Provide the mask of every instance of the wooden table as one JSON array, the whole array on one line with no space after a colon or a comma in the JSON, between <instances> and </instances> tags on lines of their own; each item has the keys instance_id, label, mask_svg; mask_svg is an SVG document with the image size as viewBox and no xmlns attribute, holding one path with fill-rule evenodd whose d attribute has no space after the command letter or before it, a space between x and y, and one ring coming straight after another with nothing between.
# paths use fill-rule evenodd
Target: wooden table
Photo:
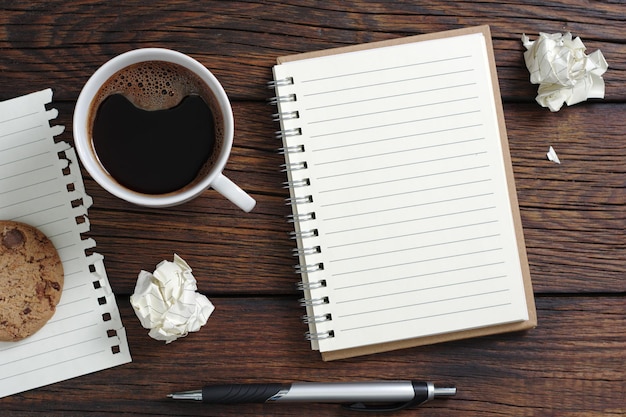
<instances>
[{"instance_id":1,"label":"wooden table","mask_svg":"<svg viewBox=\"0 0 626 417\"><path fill-rule=\"evenodd\" d=\"M626 8L623 1L528 1L515 5L499 1L399 1L393 2L235 1L4 1L0 1L0 100L51 87L59 114L56 123L67 126L60 139L72 143L72 112L81 87L101 64L121 52L140 47L168 47L194 56L217 75L232 101L236 123L235 145L225 173L258 200L253 213L245 214L211 189L190 203L168 209L149 209L132 206L106 193L83 171L86 188L95 201L89 212L91 232L105 263L128 335L133 363L0 399L2 416L207 415L215 416L300 415L330 416L352 414L334 405L307 406L289 405L211 406L166 401L165 394L214 382L338 381L421 378L457 384L458 396L396 415L445 416L614 416L626 414L626 143L626 47L624 43ZM271 106L265 103L272 92L265 87L277 56L482 24L491 27L513 163L540 324L532 331L427 346L326 363L305 342L292 256L283 182ZM568 32L581 37L590 52L600 48L609 63L605 100L592 100L552 113L534 102L537 86L531 85L522 55L521 34ZM178 253L192 266L200 288L217 308L202 330L168 345L149 339L128 302L140 270L153 270L157 263ZM548 161L545 155L552 144L561 159L561 165Z\"/></svg>"}]
</instances>

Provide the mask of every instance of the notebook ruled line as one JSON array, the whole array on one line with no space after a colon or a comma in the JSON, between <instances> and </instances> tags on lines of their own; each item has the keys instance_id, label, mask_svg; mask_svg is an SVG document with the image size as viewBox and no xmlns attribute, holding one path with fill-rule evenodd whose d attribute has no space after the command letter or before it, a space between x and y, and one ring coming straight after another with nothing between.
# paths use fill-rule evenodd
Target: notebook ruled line
<instances>
[{"instance_id":1,"label":"notebook ruled line","mask_svg":"<svg viewBox=\"0 0 626 417\"><path fill-rule=\"evenodd\" d=\"M313 153L328 151L334 151L339 149L348 148L355 146L362 146L377 143L387 142L406 139L416 138L422 136L429 136L441 133L446 133L478 127L481 126L477 124L468 125L449 128L433 130L425 132L415 132L408 135L397 136L376 138L377 139L366 141L361 141L354 143L336 144L318 147L310 150ZM484 136L475 138L458 140L451 142L443 142L432 145L425 146L421 149L435 148L440 146L460 144L462 143L485 139Z\"/></svg>"},{"instance_id":2,"label":"notebook ruled line","mask_svg":"<svg viewBox=\"0 0 626 417\"><path fill-rule=\"evenodd\" d=\"M329 258L333 262L344 262L364 258L371 258L377 256L387 255L404 252L420 250L420 249L433 248L448 245L452 245L462 243L472 242L484 239L488 239L500 236L500 234L489 234L491 235L474 236L464 239L440 242L427 245L404 247L393 250L380 252L366 253L360 253L359 255L342 258ZM387 241L397 239L397 236L393 236L382 240Z\"/></svg>"},{"instance_id":3,"label":"notebook ruled line","mask_svg":"<svg viewBox=\"0 0 626 417\"><path fill-rule=\"evenodd\" d=\"M302 80L302 83L310 83L317 82L325 80L341 78L346 77L351 77L357 75L361 75L373 73L379 73L383 71L394 70L402 68L408 68L412 67L432 64L437 63L441 63L464 59L471 58L467 55L462 55L460 56L448 57L443 59L424 61L411 63L404 65L397 65L388 67L378 68L370 70L364 71L353 72L317 78L311 78Z\"/></svg>"},{"instance_id":4,"label":"notebook ruled line","mask_svg":"<svg viewBox=\"0 0 626 417\"><path fill-rule=\"evenodd\" d=\"M409 167L424 164L437 162L450 161L456 159L465 158L470 156L474 157L478 155L484 154L487 152L473 152L471 153L451 155L420 161L413 161L409 163L379 166L375 166L374 168L359 170L353 170L342 173L335 173L332 175L316 177L318 180L330 178L336 178L341 176L358 175L371 172L392 169L402 167Z\"/></svg>"},{"instance_id":5,"label":"notebook ruled line","mask_svg":"<svg viewBox=\"0 0 626 417\"><path fill-rule=\"evenodd\" d=\"M357 85L357 86L338 89L334 90L330 90L317 92L304 94L305 97L318 96L328 94L344 93L348 91L368 88L384 86L388 86L392 84L404 83L433 78L437 78L452 75L456 75L464 73L474 71L471 69L462 69L464 70L452 71L445 73L437 74L433 74L422 76L406 78L395 79L390 81L368 84Z\"/></svg>"},{"instance_id":6,"label":"notebook ruled line","mask_svg":"<svg viewBox=\"0 0 626 417\"><path fill-rule=\"evenodd\" d=\"M68 220L68 218L66 217L61 217L63 218L59 218L48 221L49 222L40 223L36 226L41 228L47 226L54 224L58 224ZM54 234L50 234L49 237L54 238L70 232L64 232L66 233ZM56 208L60 207L58 206L54 207L49 207L48 209ZM63 247L59 247L60 250Z\"/></svg>"},{"instance_id":7,"label":"notebook ruled line","mask_svg":"<svg viewBox=\"0 0 626 417\"><path fill-rule=\"evenodd\" d=\"M86 288L88 284L76 282L71 285L67 284L69 285L66 287L64 285L64 290L67 289L68 291L75 290L73 291L78 290Z\"/></svg>"},{"instance_id":8,"label":"notebook ruled line","mask_svg":"<svg viewBox=\"0 0 626 417\"><path fill-rule=\"evenodd\" d=\"M374 200L398 196L406 196L410 194L423 193L421 192L447 189L455 187L461 187L473 184L484 183L492 180L489 178L482 179L460 183L448 184L440 186L431 187L413 190L406 190L395 193L388 194L369 197L363 197L358 199L348 200L343 200L332 203L321 204L320 207L329 207L341 205L346 204L355 203Z\"/></svg>"},{"instance_id":9,"label":"notebook ruled line","mask_svg":"<svg viewBox=\"0 0 626 417\"><path fill-rule=\"evenodd\" d=\"M368 98L362 98L356 101L334 102L321 106L315 106L306 108L306 110L310 111L322 109L327 109L331 107L346 106L362 103L392 99L405 98L409 96L440 91L450 90L475 85L475 83L466 83L448 86L405 92L400 94L386 95L379 95Z\"/></svg>"},{"instance_id":10,"label":"notebook ruled line","mask_svg":"<svg viewBox=\"0 0 626 417\"><path fill-rule=\"evenodd\" d=\"M29 117L37 114L37 112L31 112L27 113L24 113L19 115L12 118L8 118L6 119L0 120L0 125L10 122Z\"/></svg>"},{"instance_id":11,"label":"notebook ruled line","mask_svg":"<svg viewBox=\"0 0 626 417\"><path fill-rule=\"evenodd\" d=\"M1 179L6 180L19 177L25 175L32 174L40 171L44 171L53 167L53 164L48 164L50 165L46 165L26 171L18 172L12 175L8 176L5 176ZM2 192L5 193L15 190L9 190Z\"/></svg>"},{"instance_id":12,"label":"notebook ruled line","mask_svg":"<svg viewBox=\"0 0 626 417\"><path fill-rule=\"evenodd\" d=\"M0 135L0 138L4 138L12 136L31 131L36 130L42 128L43 125L39 124L40 125L34 125L24 129L5 133L5 134ZM30 143L35 142L34 140ZM16 120L18 119L14 119L12 120Z\"/></svg>"},{"instance_id":13,"label":"notebook ruled line","mask_svg":"<svg viewBox=\"0 0 626 417\"><path fill-rule=\"evenodd\" d=\"M369 216L369 215L400 210L404 210L423 206L436 204L452 202L462 200L468 200L474 198L480 198L494 195L493 192L488 192L490 193L479 194L460 197L448 199L444 199L408 205L400 206L395 206L379 210L363 212L355 212L340 216L332 217L326 217L323 221L328 222L335 220L339 220L348 218L352 218L360 216ZM487 223L489 222L477 223L480 224ZM472 224L468 225L471 226Z\"/></svg>"},{"instance_id":14,"label":"notebook ruled line","mask_svg":"<svg viewBox=\"0 0 626 417\"><path fill-rule=\"evenodd\" d=\"M63 321L72 320L78 317L85 317L91 315L93 312L93 310L86 310L77 314L69 315L62 318L58 318L50 320L50 324L59 323ZM73 304L83 303L89 300L86 298L82 298L73 301L57 305L61 310L66 307L70 306ZM87 326L74 328L64 333L67 334L73 332L78 332L86 328L91 327L97 326L97 323L92 323Z\"/></svg>"},{"instance_id":15,"label":"notebook ruled line","mask_svg":"<svg viewBox=\"0 0 626 417\"><path fill-rule=\"evenodd\" d=\"M472 124L470 125L460 126L451 128L434 130L425 132L418 132L408 135L389 137L375 138L377 139L366 141L360 141L355 143L343 144L335 144L328 146L315 148L310 151L313 153L328 151L335 151L343 148L356 147L372 144L400 140L404 140L421 136L427 136L442 133L448 133L456 131L475 128L481 125L477 124ZM431 145L427 145L420 148L415 148L415 150L422 150L432 148L436 148L441 146L452 145L467 143L479 140L484 140L484 137L478 137L467 139L455 140L451 142L443 142Z\"/></svg>"},{"instance_id":16,"label":"notebook ruled line","mask_svg":"<svg viewBox=\"0 0 626 417\"><path fill-rule=\"evenodd\" d=\"M461 140L439 144L430 145L399 149L397 150L385 152L379 152L372 154L340 159L328 160L324 160L317 163L318 166L320 166L337 163L341 163L346 161L363 160L365 159L411 152L420 151L427 149L439 148L447 146L451 146L460 144L464 144L479 141L483 138L475 138L471 139ZM472 155L476 155L476 151L469 153L461 154L457 156L447 156L445 159L452 157L460 157ZM441 159L431 159L433 160L415 161L417 163L437 161Z\"/></svg>"},{"instance_id":17,"label":"notebook ruled line","mask_svg":"<svg viewBox=\"0 0 626 417\"><path fill-rule=\"evenodd\" d=\"M471 225L462 225L453 227L449 227L400 235L395 234L390 237L382 237L382 238L345 243L340 245L329 246L328 249L343 248L349 246L359 245L376 242L383 242L387 240L400 239L413 236L417 236L432 233L436 233L453 230L464 229L462 228L481 226L492 223L496 223L496 220L486 222L478 223ZM421 249L456 243L464 242L491 237L499 236L499 234L491 234L493 235L478 236L474 236L470 238L443 242L429 245L415 246L407 248L403 248L392 251L372 253L367 255L363 254L354 257L338 258L332 258L331 261L338 262L372 256L381 255L411 250Z\"/></svg>"},{"instance_id":18,"label":"notebook ruled line","mask_svg":"<svg viewBox=\"0 0 626 417\"><path fill-rule=\"evenodd\" d=\"M342 276L349 275L358 274L369 271L388 269L401 266L414 265L427 262L434 261L443 260L453 258L458 258L466 256L471 256L481 254L485 254L491 252L501 251L504 248L500 247L494 247L487 249L476 251L461 253L449 254L444 256L428 258L414 261L383 265L379 267L376 267L364 269L355 269L350 271L344 272L340 272L330 275L335 276Z\"/></svg>"},{"instance_id":19,"label":"notebook ruled line","mask_svg":"<svg viewBox=\"0 0 626 417\"><path fill-rule=\"evenodd\" d=\"M94 326L94 324L90 324L85 326L81 327L74 328L69 330L60 332L54 335L50 335L45 337L33 338L26 341L22 342L20 346L26 346L39 343L45 340L49 340L57 338L62 338L72 333L77 332L90 328ZM5 348L0 349L0 352L7 352L18 348L18 346L8 346ZM4 364L0 363L1 368Z\"/></svg>"},{"instance_id":20,"label":"notebook ruled line","mask_svg":"<svg viewBox=\"0 0 626 417\"><path fill-rule=\"evenodd\" d=\"M0 206L0 209L4 209L9 207L16 206L22 204L27 203L38 200L41 197L47 197L60 194L62 193L59 191L53 191L53 192L37 197L26 199L10 204L4 206Z\"/></svg>"},{"instance_id":21,"label":"notebook ruled line","mask_svg":"<svg viewBox=\"0 0 626 417\"><path fill-rule=\"evenodd\" d=\"M474 294L467 294L462 296L439 299L432 301L426 301L418 303L405 304L396 306L377 309L358 312L358 313L335 315L335 318L342 318L359 316L372 313L381 313L385 311L401 310L408 308L431 305L437 303L441 303L460 300L467 300L468 298L479 297L487 295L501 294L510 291L507 289L482 292ZM345 304L355 302L365 301L369 299L375 299L385 297L390 297L415 293L421 291L425 291L425 288L413 291L406 291L390 294L382 294L377 297L372 297L340 301L336 304ZM483 281L493 280L495 278L489 278ZM468 281L468 283L479 282L478 280L476 281ZM458 285L462 285L465 283L455 284Z\"/></svg>"},{"instance_id":22,"label":"notebook ruled line","mask_svg":"<svg viewBox=\"0 0 626 417\"><path fill-rule=\"evenodd\" d=\"M57 205L42 207L41 206L39 210L31 211L30 211L21 215L17 217L14 217L10 220L18 221L22 220L30 216L39 214L47 212L48 210L52 210L57 209L64 207L64 205L62 204L57 204ZM36 226L34 227L40 227L44 225L46 223L38 223L34 225ZM50 235L50 237L55 237L55 235ZM61 220L63 219L58 219Z\"/></svg>"},{"instance_id":23,"label":"notebook ruled line","mask_svg":"<svg viewBox=\"0 0 626 417\"><path fill-rule=\"evenodd\" d=\"M343 332L348 332L357 330L361 330L367 328L371 328L394 324L404 323L426 319L430 319L435 317L439 317L459 314L472 312L475 311L486 310L510 305L512 303L499 303L497 304L485 305L479 307L461 310L446 311L446 312L439 314L435 314L413 317L401 320L391 321L373 324L342 329Z\"/></svg>"},{"instance_id":24,"label":"notebook ruled line","mask_svg":"<svg viewBox=\"0 0 626 417\"><path fill-rule=\"evenodd\" d=\"M445 285L422 288L411 290L401 291L390 293L380 293L377 295L369 297L353 298L337 301L336 304L341 304L356 303L369 300L378 299L385 297L392 297L437 289L448 288L456 286L461 286L472 283L491 281L507 277L504 274L496 277L490 277L478 280L469 280L464 282ZM475 293L441 299L425 301L401 305L395 305L388 307L357 312L350 314L337 315L336 317L347 317L359 315L406 308L433 304L437 302L444 302L466 298L478 296L490 295L507 291L507 289L496 289L491 291L483 291Z\"/></svg>"},{"instance_id":25,"label":"notebook ruled line","mask_svg":"<svg viewBox=\"0 0 626 417\"><path fill-rule=\"evenodd\" d=\"M69 335L76 332L94 327L94 325L89 325L83 327L70 330L71 331L62 332L54 336L47 337L38 339L35 341L28 343L23 343L24 346L31 344L44 341L45 340L57 339L61 339L65 336ZM21 358L17 360L10 363L17 363L33 359L45 355L45 352L41 352L41 353ZM60 348L55 350L56 351L63 350L69 347L75 346L80 343L74 343L65 347ZM15 348L9 348L7 349L0 350L0 352L5 352ZM5 364L0 364L0 368ZM31 372L34 370L30 370L27 372ZM0 380L7 378L0 378ZM89 339L92 340L97 340L95 339Z\"/></svg>"},{"instance_id":26,"label":"notebook ruled line","mask_svg":"<svg viewBox=\"0 0 626 417\"><path fill-rule=\"evenodd\" d=\"M310 125L334 122L341 120L347 120L361 117L382 115L383 114L417 109L427 107L455 103L472 100L476 100L478 96L472 96L468 97L461 97L444 101L423 103L410 106L387 109L381 109L375 112L351 114L347 116L323 119L315 120L309 122Z\"/></svg>"},{"instance_id":27,"label":"notebook ruled line","mask_svg":"<svg viewBox=\"0 0 626 417\"><path fill-rule=\"evenodd\" d=\"M311 135L309 136L313 139L331 136L338 136L344 134L376 129L387 128L394 126L407 125L425 121L430 121L438 119L451 118L462 115L466 115L480 113L480 110L469 110L469 111L453 113L454 114L445 114L424 118L414 119L398 122L387 124L377 125L359 128L344 130L334 131L326 133L322 133Z\"/></svg>"},{"instance_id":28,"label":"notebook ruled line","mask_svg":"<svg viewBox=\"0 0 626 417\"><path fill-rule=\"evenodd\" d=\"M433 277L439 275L444 275L452 273L458 273L462 272L466 273L471 270L485 268L504 264L503 260L498 262L484 263L457 268L438 270L434 272L409 275L391 278L378 279L371 282L360 282L349 285L339 285L334 288L338 291L345 290L350 290L355 288L376 285L385 284L407 280L412 280L420 278ZM458 284L461 285L467 281L464 280ZM476 280L476 282L480 282L480 280Z\"/></svg>"},{"instance_id":29,"label":"notebook ruled line","mask_svg":"<svg viewBox=\"0 0 626 417\"><path fill-rule=\"evenodd\" d=\"M27 188L35 187L48 183L54 182L56 181L55 177L50 179L45 179L41 181L33 182L26 186L18 187L12 189L8 189L2 194L7 194L13 192L23 190Z\"/></svg>"},{"instance_id":30,"label":"notebook ruled line","mask_svg":"<svg viewBox=\"0 0 626 417\"><path fill-rule=\"evenodd\" d=\"M38 143L43 142L47 139L44 137L39 137L41 138L33 139L28 139L24 142L16 145L0 149L0 153L5 152L14 151L12 150L23 148L29 145L37 144ZM4 135L7 136L9 135Z\"/></svg>"},{"instance_id":31,"label":"notebook ruled line","mask_svg":"<svg viewBox=\"0 0 626 417\"><path fill-rule=\"evenodd\" d=\"M330 188L319 192L322 194L325 193L349 190L350 189L354 189L376 185L379 185L419 179L435 177L441 175L445 175L483 169L488 167L488 165L480 165L476 166L472 166L461 169L430 173L426 174L407 177L396 178L388 180L376 182L373 182L357 185L348 186L336 188Z\"/></svg>"},{"instance_id":32,"label":"notebook ruled line","mask_svg":"<svg viewBox=\"0 0 626 417\"><path fill-rule=\"evenodd\" d=\"M472 213L489 210L495 209L495 206L488 206L484 207L480 207L475 209L467 210L463 210L450 213L442 213L434 214L409 220L403 220L395 222L383 223L378 223L358 228L339 229L327 232L327 235L350 232L357 230L361 230L379 227L383 228L386 227L399 224L405 224L408 226L409 223L435 219L435 218L439 218ZM333 246L329 246L330 248L335 247Z\"/></svg>"},{"instance_id":33,"label":"notebook ruled line","mask_svg":"<svg viewBox=\"0 0 626 417\"><path fill-rule=\"evenodd\" d=\"M52 362L45 366L39 367L22 372L10 375L0 378L0 380L3 380L25 375L37 372L46 369L72 362L78 360L93 356L100 355L103 353L103 349L97 349L99 350L91 351L79 356L75 356L65 360ZM62 349L55 349L54 352L58 352L64 350L74 347L101 340L101 338L97 337L81 341L79 341ZM56 357L63 357L65 356L59 355Z\"/></svg>"},{"instance_id":34,"label":"notebook ruled line","mask_svg":"<svg viewBox=\"0 0 626 417\"><path fill-rule=\"evenodd\" d=\"M456 226L440 228L425 230L420 230L412 233L402 234L394 234L393 237L395 239L418 236L421 235L438 233L442 232L487 225L497 223L497 220L490 220L482 222L470 224L464 224ZM354 245L365 244L384 241L390 239L387 237L382 237L380 238L372 239L355 241L347 243L343 243L339 245L329 245L328 248L330 249L341 248ZM400 225L400 222L396 223Z\"/></svg>"},{"instance_id":35,"label":"notebook ruled line","mask_svg":"<svg viewBox=\"0 0 626 417\"><path fill-rule=\"evenodd\" d=\"M29 159L34 159L43 156L47 155L48 152L43 152L41 153L28 155L27 157L22 158L8 159L8 162L4 163L5 164L0 164L0 167L5 166L12 164L14 164L25 161Z\"/></svg>"},{"instance_id":36,"label":"notebook ruled line","mask_svg":"<svg viewBox=\"0 0 626 417\"><path fill-rule=\"evenodd\" d=\"M62 231L62 232L55 234L51 234L50 237L53 238L59 238L62 236L68 236L72 233L69 231ZM61 218L56 220L50 223L62 222L67 218Z\"/></svg>"},{"instance_id":37,"label":"notebook ruled line","mask_svg":"<svg viewBox=\"0 0 626 417\"><path fill-rule=\"evenodd\" d=\"M73 243L69 243L69 244L62 246L61 245L57 247L58 252L59 251L61 251L64 249L71 248L75 246L75 244ZM75 258L64 259L64 261L74 261L78 259L77 257ZM67 218L65 219L61 219L62 221L67 220Z\"/></svg>"}]
</instances>

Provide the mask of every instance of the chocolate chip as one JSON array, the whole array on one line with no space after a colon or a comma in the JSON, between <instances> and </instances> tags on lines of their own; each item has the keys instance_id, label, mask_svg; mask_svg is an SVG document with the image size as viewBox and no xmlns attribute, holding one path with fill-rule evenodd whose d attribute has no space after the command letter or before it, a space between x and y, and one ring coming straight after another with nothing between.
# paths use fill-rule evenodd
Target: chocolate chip
<instances>
[{"instance_id":1,"label":"chocolate chip","mask_svg":"<svg viewBox=\"0 0 626 417\"><path fill-rule=\"evenodd\" d=\"M25 236L20 230L16 229L11 229L6 231L2 238L2 243L6 248L11 249L15 249L23 245L25 241Z\"/></svg>"},{"instance_id":2,"label":"chocolate chip","mask_svg":"<svg viewBox=\"0 0 626 417\"><path fill-rule=\"evenodd\" d=\"M26 307L23 311L22 313L25 315L31 314L29 313L32 311L30 307Z\"/></svg>"}]
</instances>

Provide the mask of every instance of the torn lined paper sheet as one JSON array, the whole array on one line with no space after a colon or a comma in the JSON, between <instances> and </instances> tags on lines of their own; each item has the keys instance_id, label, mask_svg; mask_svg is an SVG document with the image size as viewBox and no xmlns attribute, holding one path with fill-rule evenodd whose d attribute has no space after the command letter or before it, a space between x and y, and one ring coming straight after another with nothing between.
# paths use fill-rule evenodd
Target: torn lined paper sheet
<instances>
[{"instance_id":1,"label":"torn lined paper sheet","mask_svg":"<svg viewBox=\"0 0 626 417\"><path fill-rule=\"evenodd\" d=\"M605 87L602 75L606 72L608 65L602 53L598 50L589 55L585 55L586 48L579 37L573 39L571 33L563 34L558 33L553 34L540 33L539 38L532 42L527 35L522 34L522 41L525 48L524 57L530 76L531 83L539 85L536 101L543 107L547 107L554 112L558 111L564 103L571 105L582 102L590 98L604 98Z\"/></svg>"},{"instance_id":2,"label":"torn lined paper sheet","mask_svg":"<svg viewBox=\"0 0 626 417\"><path fill-rule=\"evenodd\" d=\"M50 126L50 120L57 117L56 109L46 110L45 105L52 101L52 90L48 89L0 103L0 219L18 221L32 225L47 235L59 252L65 273L64 289L55 314L43 328L32 336L17 342L0 342L0 397L6 396L126 363L131 361L125 332L103 263L103 257L92 251L96 244L93 239L83 239L82 234L89 231L87 211L93 200L86 194L74 149L66 142L55 142L54 137L64 131L62 126Z\"/></svg>"}]
</instances>

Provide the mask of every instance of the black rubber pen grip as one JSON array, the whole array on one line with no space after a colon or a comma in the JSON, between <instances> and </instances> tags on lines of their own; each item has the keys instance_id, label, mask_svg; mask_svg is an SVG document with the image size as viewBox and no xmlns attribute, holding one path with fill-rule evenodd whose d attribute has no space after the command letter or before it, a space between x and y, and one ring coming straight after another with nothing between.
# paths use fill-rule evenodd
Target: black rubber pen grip
<instances>
[{"instance_id":1,"label":"black rubber pen grip","mask_svg":"<svg viewBox=\"0 0 626 417\"><path fill-rule=\"evenodd\" d=\"M283 389L289 387L279 383L270 383L266 384L231 384L213 385L205 386L202 390L202 401L206 403L221 403L225 404L240 403L264 403Z\"/></svg>"}]
</instances>

